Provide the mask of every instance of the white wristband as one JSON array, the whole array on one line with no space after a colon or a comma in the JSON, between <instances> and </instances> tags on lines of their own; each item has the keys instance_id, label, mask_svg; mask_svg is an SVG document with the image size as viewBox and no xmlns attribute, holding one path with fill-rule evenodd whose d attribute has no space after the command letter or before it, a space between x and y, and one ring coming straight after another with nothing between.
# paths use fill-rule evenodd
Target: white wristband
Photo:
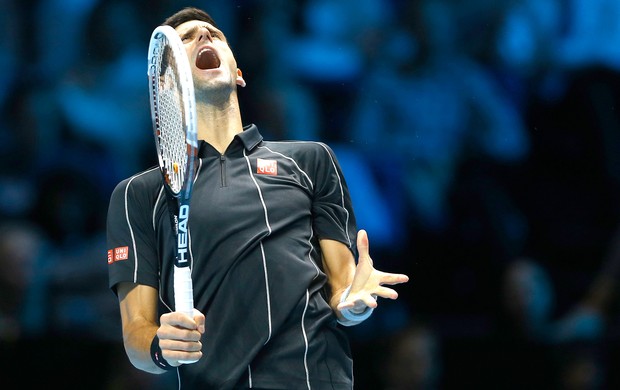
<instances>
[{"instance_id":1,"label":"white wristband","mask_svg":"<svg viewBox=\"0 0 620 390\"><path fill-rule=\"evenodd\" d=\"M364 321L370 317L374 309L375 308L367 307L364 311L360 313L354 313L349 309L345 309L339 310L344 319L338 319L338 323L345 326L353 326L358 324ZM342 294L340 299L340 303L344 302L347 298L350 292L351 286L348 286Z\"/></svg>"}]
</instances>

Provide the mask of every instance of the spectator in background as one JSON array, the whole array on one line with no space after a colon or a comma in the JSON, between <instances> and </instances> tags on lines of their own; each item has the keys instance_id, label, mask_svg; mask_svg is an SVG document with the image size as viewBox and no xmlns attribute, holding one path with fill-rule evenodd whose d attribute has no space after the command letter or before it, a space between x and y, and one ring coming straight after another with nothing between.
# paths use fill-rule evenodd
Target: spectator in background
<instances>
[{"instance_id":1,"label":"spectator in background","mask_svg":"<svg viewBox=\"0 0 620 390\"><path fill-rule=\"evenodd\" d=\"M4 270L0 274L0 339L3 348L8 344L18 344L24 340L34 340L40 338L47 330L46 301L47 297L46 292L47 279L46 275L49 270L45 262L46 243L44 234L35 225L25 222L9 220L4 222L0 227L0 269Z\"/></svg>"},{"instance_id":2,"label":"spectator in background","mask_svg":"<svg viewBox=\"0 0 620 390\"><path fill-rule=\"evenodd\" d=\"M113 340L120 330L115 321L105 321L113 316L116 311L115 301L104 292L107 279L106 265L95 261L89 261L105 250L105 207L101 206L103 196L97 184L97 178L86 170L82 171L80 165L73 165L71 160L59 160L56 165L51 165L37 176L39 194L32 217L45 233L49 240L49 245L44 255L47 266L48 285L47 290L47 317L46 322L49 332L60 337L82 338L96 340Z\"/></svg>"},{"instance_id":3,"label":"spectator in background","mask_svg":"<svg viewBox=\"0 0 620 390\"><path fill-rule=\"evenodd\" d=\"M281 61L274 69L289 68L294 78L302 82L309 87L320 103L317 113L320 121L321 133L316 134L323 140L335 141L346 140L348 135L345 130L347 123L347 117L354 96L356 83L364 76L364 59L360 39L364 38L368 31L383 28L389 28L393 10L389 1L371 0L354 1L350 0L309 0L298 10L302 28L296 31L290 30L284 45L278 47L285 48L280 55Z\"/></svg>"},{"instance_id":4,"label":"spectator in background","mask_svg":"<svg viewBox=\"0 0 620 390\"><path fill-rule=\"evenodd\" d=\"M147 388L155 390L169 389L176 384L175 377L161 378L156 382L153 377L135 370L127 360L121 343L106 343L101 336L103 327L115 338L120 331L117 325L103 319L112 317L112 313L105 313L105 307L111 301L101 294L98 300L84 288L78 291L73 287L80 284L98 288L95 274L81 272L86 268L94 265L76 245L76 253L82 265L72 264L73 269L69 269L56 256L44 231L35 224L22 220L9 219L0 224L0 347L0 363L3 367L2 380L5 385L27 388L40 386L42 376L62 388L77 388L127 390ZM78 307L74 306L75 312L64 318L81 318L73 322L63 321L67 328L60 332L58 320L58 301L61 296L67 301L81 302L85 305ZM37 375L24 374L24 362L29 362L36 370ZM89 322L94 311L101 328ZM56 364L59 359L72 362L67 365ZM92 356L96 356L97 364L92 363ZM53 356L50 362L50 350Z\"/></svg>"},{"instance_id":5,"label":"spectator in background","mask_svg":"<svg viewBox=\"0 0 620 390\"><path fill-rule=\"evenodd\" d=\"M0 42L0 69L3 69L0 73L0 106L4 103L12 86L15 84L18 78L18 66L20 59L21 53L18 49L20 43L19 34L20 18L18 17L16 1L12 0L5 0L0 3L0 33L3 38Z\"/></svg>"},{"instance_id":6,"label":"spectator in background","mask_svg":"<svg viewBox=\"0 0 620 390\"><path fill-rule=\"evenodd\" d=\"M604 333L604 314L599 307L585 302L577 305L570 311L557 318L553 314L557 310L556 291L548 271L532 258L522 258L516 260L507 267L502 294L504 304L499 339L504 354L494 361L493 374L502 385L518 388L560 388L561 382L570 378L565 375L580 365L586 364L598 366L601 370L603 361L600 354L592 353L599 350ZM595 389L592 385L602 379L604 373L599 370L594 378L589 375L584 377L574 372L571 381L576 380L590 382L586 387L583 383L576 388Z\"/></svg>"},{"instance_id":7,"label":"spectator in background","mask_svg":"<svg viewBox=\"0 0 620 390\"><path fill-rule=\"evenodd\" d=\"M448 199L452 183L462 161L472 154L480 154L497 162L519 161L528 154L528 142L519 113L488 74L458 49L453 9L447 2L439 0L427 0L410 6L408 18L415 23L405 23L406 16L396 28L387 30L380 52L374 53L366 67L369 71L360 87L348 137L367 150L366 155L377 170L397 170L402 178L402 192L414 213L412 221L422 229L439 232L448 226L450 218Z\"/></svg>"},{"instance_id":8,"label":"spectator in background","mask_svg":"<svg viewBox=\"0 0 620 390\"><path fill-rule=\"evenodd\" d=\"M31 93L31 85L24 82L28 75L27 69L23 64L25 53L21 50L23 42L21 30L25 25L25 19L22 14L20 4L14 0L0 1L0 33L3 38L0 41L0 197L0 217L20 218L27 214L34 198L33 191L34 186L27 174L33 167L32 152L37 149L36 140L24 114L24 102Z\"/></svg>"},{"instance_id":9,"label":"spectator in background","mask_svg":"<svg viewBox=\"0 0 620 390\"><path fill-rule=\"evenodd\" d=\"M261 85L252 91L240 91L241 98L247 93L251 94L250 114L266 124L268 134L271 138L282 139L320 140L331 139L338 140L331 143L340 155L339 159L357 196L353 200L358 211L358 220L373 238L373 247L377 250L397 250L404 240L406 228L402 224L402 220L389 208L388 201L369 170L367 159L343 140L346 124L329 124L324 121L330 116L324 110L345 112L347 108L334 109L335 105L348 104L349 98L326 98L322 93L338 95L349 89L359 78L360 36L381 28L389 28L390 3L367 0L353 4L348 0L328 1L308 2L302 6L293 2L271 2L260 8L256 24L251 25L256 31L247 37L252 41L239 51L239 56L252 64L251 70L263 76L255 81ZM303 22L300 30L296 28L294 21L299 18ZM277 46L268 44L277 40L283 44ZM361 207L371 203L374 207ZM324 132L318 131L330 127Z\"/></svg>"},{"instance_id":10,"label":"spectator in background","mask_svg":"<svg viewBox=\"0 0 620 390\"><path fill-rule=\"evenodd\" d=\"M144 44L148 42L149 32L144 25L135 3L119 0L99 1L88 14L82 33L86 37L81 43L81 55L64 75L63 82L58 85L54 96L57 100L59 110L70 126L71 135L82 142L96 145L107 156L107 166L112 176L112 182L145 165L151 160L149 146L153 144L148 99L148 94L144 93L146 86Z\"/></svg>"},{"instance_id":11,"label":"spectator in background","mask_svg":"<svg viewBox=\"0 0 620 390\"><path fill-rule=\"evenodd\" d=\"M245 12L254 15L255 23L249 23L244 27L249 30L239 44L238 55L241 62L248 64L248 73L256 76L257 88L251 91L240 91L240 98L247 96L247 114L258 119L261 123L265 123L266 137L273 139L289 139L312 140L320 139L321 117L321 103L315 93L292 68L285 63L289 61L287 48L294 39L295 29L295 21L302 8L297 2L283 1L270 1ZM281 45L270 44L276 40L284 43Z\"/></svg>"},{"instance_id":12,"label":"spectator in background","mask_svg":"<svg viewBox=\"0 0 620 390\"><path fill-rule=\"evenodd\" d=\"M506 364L498 368L504 381L530 385L556 386L566 389L595 389L605 385L608 377L604 341L607 334L608 321L613 309L612 303L617 299L617 280L620 270L620 228L611 239L601 268L583 297L565 312L558 314L557 289L548 270L534 259L524 257L516 259L507 267L502 291L504 322L502 340L510 361L499 359Z\"/></svg>"},{"instance_id":13,"label":"spectator in background","mask_svg":"<svg viewBox=\"0 0 620 390\"><path fill-rule=\"evenodd\" d=\"M563 2L555 0L563 10L565 20L558 40L559 44L555 53L561 65L570 68L580 68L592 66L602 66L616 70L620 70L620 52L618 48L620 44L620 3L615 0L568 0Z\"/></svg>"},{"instance_id":14,"label":"spectator in background","mask_svg":"<svg viewBox=\"0 0 620 390\"><path fill-rule=\"evenodd\" d=\"M593 337L605 318L574 304L573 298L599 269L598 248L617 219L620 176L620 140L618 129L618 2L614 0L438 1L389 0L286 1L237 0L209 5L232 42L254 87L239 93L245 113L264 125L265 138L344 141L334 144L355 195L353 202L374 205L357 211L360 225L367 226L376 252L394 249L394 258L416 268L417 282L403 290L399 302L408 302L417 316L423 308L442 319L458 311L454 327L466 327L459 319L474 312L474 304L482 307L481 317L493 317L497 313L464 292L476 287L484 300L498 292L494 284L479 282L499 260L488 248L503 246L504 259L518 250L524 233L529 233L529 245L543 254L532 257L533 263L511 263L511 274L522 282L540 280L540 295L546 282L548 307L537 303L540 316L563 313L559 318L588 319L593 339L557 344L557 350L536 344L523 355L533 373L548 368L558 381L563 371L598 382L603 374L617 375L605 365L603 342L613 349L618 345L617 334ZM46 191L54 186L42 185L43 170L67 157L62 169L80 166L96 175L101 195L109 192L109 183L151 157L151 134L145 90L145 44L150 32L142 26L156 23L179 5L171 0L143 2L95 0L0 0L0 19L4 38L0 43L0 156L0 211L11 238L32 222L46 249L32 285L25 299L34 302L53 286L65 330L83 305L106 311L114 297L93 296L68 273L50 281L46 272L54 264L70 267L83 260L86 252L72 252L70 244L51 250L49 238L67 242L63 225L31 218L37 190ZM518 180L498 167L499 160L457 145L472 145L461 125L480 130L469 107L461 108L459 90L479 64L499 82L500 106L506 102L508 116L530 131L525 137L505 138L507 146L516 145L529 153L526 172ZM115 353L112 363L94 368L84 356L107 356L104 351L89 354L90 336L85 336L78 348L51 337L45 345L59 357L78 356L83 377L105 369L113 388L120 389L130 376L117 364L125 352ZM93 128L85 121L104 112L110 126L144 123L136 137L141 152L108 140L105 127ZM324 64L350 57L335 80L320 79L326 68L309 69L303 62L311 57ZM371 336L376 329L397 324L387 305L365 324L361 337ZM477 253L463 251L463 244L442 229L450 229L454 217ZM420 185L413 198L407 196L403 176L412 164ZM482 353L448 343L448 358L462 350L473 359L461 363L465 372ZM127 93L141 100L118 101L123 75L135 82ZM18 334L41 334L61 317L45 316L49 321L35 321L38 326ZM37 318L42 307L24 303L21 318ZM447 160L445 171L436 175L423 167ZM298 57L272 44L276 40L292 43ZM64 210L71 196L61 196L49 207ZM498 343L492 347L500 363L508 344ZM503 166L523 162L517 148ZM412 199L421 199L415 218L409 219ZM484 105L480 94L473 89L463 95ZM314 47L324 58L299 51L299 47ZM111 160L110 148L123 147L122 156ZM10 243L32 242L23 231ZM50 375L60 384L65 372L57 368ZM485 336L466 344L484 347L489 339ZM447 378L458 378L450 365L441 372ZM383 59L398 59L399 68L388 68ZM88 309L80 320L86 322L99 312ZM138 16L132 9L138 3L149 9ZM433 229L440 236L433 242L423 229ZM389 120L372 128L378 113ZM436 275L420 264L436 263ZM107 207L93 197L88 207ZM490 375L480 382L497 384L496 376ZM93 279L95 289L101 275L91 268ZM512 201L515 195L524 207L517 211ZM368 146L362 155L351 152L362 145ZM350 123L343 115L355 106ZM1 303L18 309L8 297ZM423 247L431 247L425 260ZM313 21L308 15L324 15ZM618 316L609 306L606 313ZM104 339L116 329L109 328Z\"/></svg>"},{"instance_id":15,"label":"spectator in background","mask_svg":"<svg viewBox=\"0 0 620 390\"><path fill-rule=\"evenodd\" d=\"M418 274L428 273L420 282L420 289L434 298L428 310L457 312L467 315L478 315L478 307L484 307L490 298L487 292L493 285L497 265L490 265L487 256L497 259L518 248L528 228L503 182L503 168L521 164L529 153L529 141L520 112L495 79L465 51L459 37L459 9L453 2L438 0L425 0L408 4L392 27L383 31L375 50L367 51L365 76L358 87L347 138L352 140L367 160L373 175L388 202L390 214L402 219L408 239L402 241L413 256L402 256L394 261ZM452 323L452 331L464 332L471 331ZM428 303L421 300L419 309Z\"/></svg>"},{"instance_id":16,"label":"spectator in background","mask_svg":"<svg viewBox=\"0 0 620 390\"><path fill-rule=\"evenodd\" d=\"M597 271L599 264L583 260L591 257L593 248L602 248L608 238L602 233L614 228L620 214L617 198L620 193L620 138L618 134L620 119L616 108L620 99L620 74L612 68L608 43L616 40L618 11L617 2L598 1L590 2L549 0L539 1L511 2L505 11L502 27L498 29L494 48L495 62L491 65L513 92L527 128L531 147L521 173L512 190L528 220L527 248L549 271L587 275ZM558 284L567 278L558 278Z\"/></svg>"},{"instance_id":17,"label":"spectator in background","mask_svg":"<svg viewBox=\"0 0 620 390\"><path fill-rule=\"evenodd\" d=\"M48 85L53 85L63 78L70 69L80 62L85 53L83 49L84 45L91 45L84 33L88 20L88 16L98 4L105 0L40 0L35 2L34 6L29 10L33 16L34 29L40 30L38 34L33 34L34 43L36 48L34 55L35 61L32 73L38 77L40 82Z\"/></svg>"},{"instance_id":18,"label":"spectator in background","mask_svg":"<svg viewBox=\"0 0 620 390\"><path fill-rule=\"evenodd\" d=\"M385 358L380 364L380 376L383 390L436 390L442 388L442 361L441 346L439 336L432 328L425 324L413 324L392 337L385 352Z\"/></svg>"}]
</instances>

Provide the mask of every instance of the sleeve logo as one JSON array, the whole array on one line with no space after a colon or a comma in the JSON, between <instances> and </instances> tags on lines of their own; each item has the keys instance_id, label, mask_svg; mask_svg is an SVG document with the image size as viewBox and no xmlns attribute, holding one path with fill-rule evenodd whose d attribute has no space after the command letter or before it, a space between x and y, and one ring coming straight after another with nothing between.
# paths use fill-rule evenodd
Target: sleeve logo
<instances>
[{"instance_id":1,"label":"sleeve logo","mask_svg":"<svg viewBox=\"0 0 620 390\"><path fill-rule=\"evenodd\" d=\"M258 158L257 161L257 174L273 175L277 175L277 161L275 160L267 160Z\"/></svg>"},{"instance_id":2,"label":"sleeve logo","mask_svg":"<svg viewBox=\"0 0 620 390\"><path fill-rule=\"evenodd\" d=\"M123 246L125 247L119 247L109 250L108 251L108 264L111 264L117 261L123 260L127 260L128 258L128 246Z\"/></svg>"}]
</instances>

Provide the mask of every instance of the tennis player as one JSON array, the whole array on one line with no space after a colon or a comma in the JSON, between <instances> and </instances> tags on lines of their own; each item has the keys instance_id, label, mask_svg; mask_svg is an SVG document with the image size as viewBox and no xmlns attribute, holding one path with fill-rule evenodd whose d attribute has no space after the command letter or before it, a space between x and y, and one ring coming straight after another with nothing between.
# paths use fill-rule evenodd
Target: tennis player
<instances>
[{"instance_id":1,"label":"tennis player","mask_svg":"<svg viewBox=\"0 0 620 390\"><path fill-rule=\"evenodd\" d=\"M254 124L243 127L236 89L246 84L225 36L208 14L196 8L184 8L163 23L176 29L184 44L190 60L196 90L200 162L192 195L189 228L195 308L193 317L174 311L172 275L175 243L158 166L137 174L119 183L111 196L108 214L108 241L109 285L119 299L124 345L130 361L136 368L155 374L173 370L178 373L180 389L353 389L352 353L343 326L356 325L368 318L377 306L377 297L395 299L399 294L389 286L409 281L407 275L387 273L374 269L366 233L357 229L349 192L336 156L327 145L316 142L267 142Z\"/></svg>"}]
</instances>

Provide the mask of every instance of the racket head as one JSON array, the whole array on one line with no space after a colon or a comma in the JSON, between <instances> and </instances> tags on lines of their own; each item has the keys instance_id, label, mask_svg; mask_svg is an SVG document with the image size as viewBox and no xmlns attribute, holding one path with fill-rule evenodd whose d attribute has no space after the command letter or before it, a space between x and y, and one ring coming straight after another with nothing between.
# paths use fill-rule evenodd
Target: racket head
<instances>
[{"instance_id":1,"label":"racket head","mask_svg":"<svg viewBox=\"0 0 620 390\"><path fill-rule=\"evenodd\" d=\"M150 39L148 55L148 75L151 115L159 165L165 186L174 197L189 200L195 173L195 164L198 152L196 126L196 114L194 88L191 67L183 44L177 32L170 26L163 25L154 29Z\"/></svg>"}]
</instances>

